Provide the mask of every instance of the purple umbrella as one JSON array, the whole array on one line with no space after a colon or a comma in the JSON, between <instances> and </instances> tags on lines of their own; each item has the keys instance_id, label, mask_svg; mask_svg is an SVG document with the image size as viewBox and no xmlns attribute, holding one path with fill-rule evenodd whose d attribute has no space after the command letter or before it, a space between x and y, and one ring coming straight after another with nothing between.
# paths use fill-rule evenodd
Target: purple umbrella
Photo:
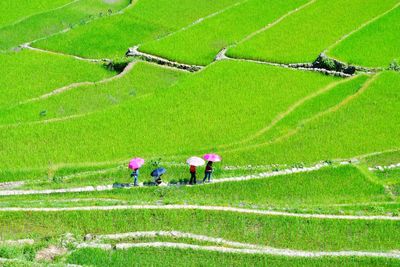
<instances>
[{"instance_id":1,"label":"purple umbrella","mask_svg":"<svg viewBox=\"0 0 400 267\"><path fill-rule=\"evenodd\" d=\"M131 169L137 169L141 167L144 163L145 162L144 159L140 158L135 158L133 159L129 162L128 168L129 167Z\"/></svg>"},{"instance_id":2,"label":"purple umbrella","mask_svg":"<svg viewBox=\"0 0 400 267\"><path fill-rule=\"evenodd\" d=\"M207 161L216 162L220 162L222 160L220 156L216 154L211 153L209 154L204 155L203 159L204 158Z\"/></svg>"}]
</instances>

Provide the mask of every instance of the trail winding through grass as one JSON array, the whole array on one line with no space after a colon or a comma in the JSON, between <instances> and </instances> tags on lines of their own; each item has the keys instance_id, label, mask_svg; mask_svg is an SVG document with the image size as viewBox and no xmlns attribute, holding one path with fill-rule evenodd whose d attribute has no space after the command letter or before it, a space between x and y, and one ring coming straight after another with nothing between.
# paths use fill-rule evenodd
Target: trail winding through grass
<instances>
[{"instance_id":1,"label":"trail winding through grass","mask_svg":"<svg viewBox=\"0 0 400 267\"><path fill-rule=\"evenodd\" d=\"M234 253L257 254L264 254L280 256L297 257L376 257L400 258L400 252L384 252L362 251L307 251L277 248L233 241L226 240L222 238L218 238L178 231L148 231L144 232L134 232L114 234L102 235L95 236L94 242L86 243L81 243L77 245L77 248L97 248L106 250L119 249L127 249L141 247L153 247L158 248L162 247L199 250L214 251L222 253ZM202 242L216 243L214 246L210 246L190 244L174 242L156 242L134 243L118 243L114 246L110 244L99 243L100 241L109 240L119 240L129 238L144 238L142 237L152 238L163 237L184 238Z\"/></svg>"},{"instance_id":2,"label":"trail winding through grass","mask_svg":"<svg viewBox=\"0 0 400 267\"><path fill-rule=\"evenodd\" d=\"M40 12L26 16L17 20L10 24L5 25L1 27L0 26L0 30L6 27L14 26L19 23L32 17L42 14L55 11L63 8L73 4L82 0L74 0L70 2L58 7L54 8L50 10L45 10L47 11Z\"/></svg>"},{"instance_id":3,"label":"trail winding through grass","mask_svg":"<svg viewBox=\"0 0 400 267\"><path fill-rule=\"evenodd\" d=\"M376 21L389 13L400 6L400 2L399 2L396 4L391 8L379 15L365 22L358 27L352 31L348 33L343 36L330 46L324 50L324 53L328 53L327 52L335 47L343 41L355 33L359 31L367 26L372 23Z\"/></svg>"},{"instance_id":4,"label":"trail winding through grass","mask_svg":"<svg viewBox=\"0 0 400 267\"><path fill-rule=\"evenodd\" d=\"M69 57L79 60L84 61L96 63L103 62L111 62L111 60L109 59L100 59L86 58L78 56L72 54L68 54L60 52L52 51L34 47L32 47L30 43L27 43L20 46L22 49L26 49L40 52L49 54L54 55Z\"/></svg>"},{"instance_id":5,"label":"trail winding through grass","mask_svg":"<svg viewBox=\"0 0 400 267\"><path fill-rule=\"evenodd\" d=\"M293 168L282 170L270 172L265 172L254 175L250 175L237 177L214 179L212 183L200 184L197 186L204 185L209 185L214 183L233 182L237 182L256 179L260 179L282 175L287 175L297 173L302 173L307 172L316 171L322 168L329 166L329 164L323 163L319 163L315 165L310 167L297 168ZM28 195L32 195L39 194L43 195L61 193L87 192L100 191L106 191L114 189L113 185L101 185L99 186L91 186L71 188L56 189L34 190L0 190L0 196Z\"/></svg>"},{"instance_id":6,"label":"trail winding through grass","mask_svg":"<svg viewBox=\"0 0 400 267\"><path fill-rule=\"evenodd\" d=\"M277 124L282 120L289 115L294 111L301 106L307 101L312 99L324 93L329 91L338 85L346 82L350 80L347 79L345 80L341 80L334 82L331 83L319 90L313 93L302 98L290 106L289 106L287 110L279 114L267 125L252 135L236 143L224 146L221 146L221 148L226 147L243 144L253 140L269 131L270 130ZM350 79L353 79L357 77L358 76L352 76L354 77Z\"/></svg>"},{"instance_id":7,"label":"trail winding through grass","mask_svg":"<svg viewBox=\"0 0 400 267\"><path fill-rule=\"evenodd\" d=\"M365 92L369 87L379 76L381 72L379 73L373 74L373 76L367 80L357 92L347 97L342 101L336 105L324 111L320 112L309 118L304 119L299 121L298 125L303 125L315 120L321 117L331 113L336 112L341 108L345 106ZM296 127L276 138L262 143L254 144L243 147L234 148L230 149L230 148L224 150L224 152L244 151L255 148L264 147L276 143L280 141L296 134L302 127ZM268 125L266 128L259 130L261 131L265 130L266 131L270 130ZM250 141L254 138L248 137L249 141ZM256 132L256 138L260 135ZM265 132L262 132L261 135L263 134ZM336 85L340 82L336 82L338 83L334 85ZM287 115L291 114L289 112ZM280 118L276 118L276 120ZM281 118L282 119L285 117Z\"/></svg>"},{"instance_id":8,"label":"trail winding through grass","mask_svg":"<svg viewBox=\"0 0 400 267\"><path fill-rule=\"evenodd\" d=\"M130 62L124 69L122 72L116 75L99 81L93 82L80 82L71 84L54 90L38 97L29 99L22 102L20 102L20 105L34 102L40 100L45 99L58 94L68 91L77 87L89 85L93 85L107 83L117 79L121 78L130 72L130 71L134 66L137 63L134 61L135 62Z\"/></svg>"},{"instance_id":9,"label":"trail winding through grass","mask_svg":"<svg viewBox=\"0 0 400 267\"><path fill-rule=\"evenodd\" d=\"M71 207L49 208L32 208L8 207L0 208L0 212L57 212L64 211L62 212L73 211L100 211L123 210L142 210L146 209L151 210L201 210L206 211L231 212L245 214L253 214L265 216L270 216L293 217L307 219L314 219L353 220L365 220L369 221L373 220L394 221L400 221L400 216L374 216L340 215L323 214L301 213L284 212L278 211L263 210L239 208L220 206L183 205L118 205L114 206L93 206Z\"/></svg>"},{"instance_id":10,"label":"trail winding through grass","mask_svg":"<svg viewBox=\"0 0 400 267\"><path fill-rule=\"evenodd\" d=\"M249 40L255 36L273 27L278 24L285 19L290 16L315 3L318 0L312 0L295 9L290 11L279 18L273 22L258 30L248 35L244 38L236 43L235 45L240 44L244 42Z\"/></svg>"},{"instance_id":11,"label":"trail winding through grass","mask_svg":"<svg viewBox=\"0 0 400 267\"><path fill-rule=\"evenodd\" d=\"M149 242L147 243L120 243L116 244L115 249L119 250L124 249L136 248L140 247L165 248L187 249L209 251L223 253L257 254L261 254L291 257L305 257L309 258L330 257L380 257L400 259L400 253L394 252L381 252L347 251L330 252L320 251L304 251L285 249L272 248L258 249L243 248L245 249L214 246L205 246L182 243L166 242ZM110 245L96 244L92 244L85 247L101 248L99 249L110 250L114 248Z\"/></svg>"}]
</instances>

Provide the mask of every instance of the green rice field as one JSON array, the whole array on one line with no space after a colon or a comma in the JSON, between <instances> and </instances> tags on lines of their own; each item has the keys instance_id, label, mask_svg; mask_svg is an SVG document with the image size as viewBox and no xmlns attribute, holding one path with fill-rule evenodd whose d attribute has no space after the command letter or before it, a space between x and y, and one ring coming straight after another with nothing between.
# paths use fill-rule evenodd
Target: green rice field
<instances>
[{"instance_id":1,"label":"green rice field","mask_svg":"<svg viewBox=\"0 0 400 267\"><path fill-rule=\"evenodd\" d=\"M400 4L399 0L331 0L265 0L170 0L39 0L35 1L5 0L0 3L0 216L0 266L400 266L400 260L400 51L398 45L399 34Z\"/></svg>"}]
</instances>

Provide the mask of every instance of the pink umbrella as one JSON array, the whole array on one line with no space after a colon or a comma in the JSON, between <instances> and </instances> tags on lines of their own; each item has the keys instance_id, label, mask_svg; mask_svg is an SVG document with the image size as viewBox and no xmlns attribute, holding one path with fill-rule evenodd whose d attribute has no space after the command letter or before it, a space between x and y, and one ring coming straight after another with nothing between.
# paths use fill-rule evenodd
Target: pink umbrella
<instances>
[{"instance_id":1,"label":"pink umbrella","mask_svg":"<svg viewBox=\"0 0 400 267\"><path fill-rule=\"evenodd\" d=\"M215 162L220 162L222 160L220 156L216 154L211 153L209 154L204 155L204 157L203 158L208 161Z\"/></svg>"},{"instance_id":2,"label":"pink umbrella","mask_svg":"<svg viewBox=\"0 0 400 267\"><path fill-rule=\"evenodd\" d=\"M129 162L128 168L129 167L131 169L137 169L141 167L144 163L145 162L144 159L140 158L135 158L133 159Z\"/></svg>"}]
</instances>

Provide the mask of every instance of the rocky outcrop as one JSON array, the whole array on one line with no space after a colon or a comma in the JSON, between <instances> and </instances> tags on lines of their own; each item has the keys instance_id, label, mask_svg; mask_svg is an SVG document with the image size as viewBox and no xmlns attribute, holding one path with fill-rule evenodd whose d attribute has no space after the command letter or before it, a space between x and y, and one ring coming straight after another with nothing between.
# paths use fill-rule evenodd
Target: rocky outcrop
<instances>
[{"instance_id":1,"label":"rocky outcrop","mask_svg":"<svg viewBox=\"0 0 400 267\"><path fill-rule=\"evenodd\" d=\"M313 63L312 65L317 68L324 69L331 71L343 72L343 73L347 74L352 75L355 73L356 69L355 67L328 57L323 53L321 53L318 57Z\"/></svg>"}]
</instances>

